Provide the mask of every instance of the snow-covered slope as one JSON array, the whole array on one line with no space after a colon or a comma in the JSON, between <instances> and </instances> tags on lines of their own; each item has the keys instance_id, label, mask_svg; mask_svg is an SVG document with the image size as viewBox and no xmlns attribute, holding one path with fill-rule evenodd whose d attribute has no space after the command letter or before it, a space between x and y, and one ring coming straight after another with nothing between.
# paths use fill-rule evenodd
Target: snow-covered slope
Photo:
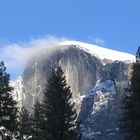
<instances>
[{"instance_id":1,"label":"snow-covered slope","mask_svg":"<svg viewBox=\"0 0 140 140\"><path fill-rule=\"evenodd\" d=\"M81 123L80 126L80 130L82 134L82 140L87 139L85 140L97 139L97 137L101 137L106 134L106 135L110 135L110 133L117 133L113 130L116 130L117 126L113 125L111 125L107 124L109 123L110 120L110 124L114 121L115 118L111 118L105 119L110 115L108 115L113 104L114 101L115 103L115 96L116 92L114 84L114 82L110 80L108 80L103 82L99 81L98 81L94 88L90 91L88 95L86 95L82 102L81 111L79 117ZM103 114L101 115L104 116L104 121L102 118L99 114ZM102 129L100 126L99 128L101 122ZM107 139L107 136L106 137L103 139ZM107 130L112 130L114 131L109 131ZM105 121L105 123L102 122ZM86 106L86 110L85 108Z\"/></svg>"},{"instance_id":2,"label":"snow-covered slope","mask_svg":"<svg viewBox=\"0 0 140 140\"><path fill-rule=\"evenodd\" d=\"M101 59L108 59L114 61L116 60L125 62L127 63L131 63L135 61L135 56L127 53L117 51L105 48L100 47L96 45L93 45L81 42L75 41L65 41L63 42L62 42L58 45L62 46L60 45L67 45L65 46L72 45L73 45L79 48L84 50L89 53L95 56L100 58Z\"/></svg>"}]
</instances>

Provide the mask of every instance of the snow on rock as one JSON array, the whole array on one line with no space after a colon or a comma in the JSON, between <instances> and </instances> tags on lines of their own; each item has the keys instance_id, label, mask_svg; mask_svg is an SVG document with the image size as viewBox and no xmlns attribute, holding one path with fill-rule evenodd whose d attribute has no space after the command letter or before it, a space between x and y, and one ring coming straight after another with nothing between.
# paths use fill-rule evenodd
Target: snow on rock
<instances>
[{"instance_id":1,"label":"snow on rock","mask_svg":"<svg viewBox=\"0 0 140 140\"><path fill-rule=\"evenodd\" d=\"M22 106L22 102L24 97L25 99L25 96L23 92L23 80L21 75L16 81L11 81L10 85L14 88L13 93L12 92L14 100L16 100L18 104L18 107L21 108Z\"/></svg>"},{"instance_id":2,"label":"snow on rock","mask_svg":"<svg viewBox=\"0 0 140 140\"><path fill-rule=\"evenodd\" d=\"M11 138L13 139L11 140L18 140L16 139L15 139L14 135L7 129L5 127L1 126L0 127L0 140L4 140L2 139L6 140L5 139L7 140Z\"/></svg>"},{"instance_id":3,"label":"snow on rock","mask_svg":"<svg viewBox=\"0 0 140 140\"><path fill-rule=\"evenodd\" d=\"M72 102L76 103L75 104L75 108L77 112L77 114L79 114L81 105L82 102L85 97L85 95L80 95L82 96L79 95L77 96L72 98Z\"/></svg>"},{"instance_id":4,"label":"snow on rock","mask_svg":"<svg viewBox=\"0 0 140 140\"><path fill-rule=\"evenodd\" d=\"M60 50L58 53L54 53L51 57L43 57L41 60L39 56L24 70L24 83L21 76L17 81L10 83L14 88L13 95L14 99L18 101L18 105L20 108L23 104L27 104L27 108L31 107L35 100L34 96L38 98L42 97L41 92L44 88L44 84L46 79L42 79L48 75L49 75L49 71L52 67L54 63L57 64L61 64L62 67L69 85L71 86L72 92L74 95L72 100L76 105L76 109L78 113L78 119L80 122L80 130L83 140L94 140L92 139L101 140L116 140L120 139L120 131L117 125L117 123L120 113L119 104L121 101L121 96L119 96L120 89L124 89L125 82L129 81L129 77L131 72L129 68L132 66L128 63L135 62L135 58L133 55L112 50L93 45L88 44L76 41L66 41L59 44L60 45ZM46 56L45 50L43 55ZM105 65L104 66L104 62L109 64ZM114 62L112 63L107 63L109 62ZM24 92L22 91L24 87ZM105 62L105 58L107 61ZM66 49L66 51L63 50Z\"/></svg>"},{"instance_id":5,"label":"snow on rock","mask_svg":"<svg viewBox=\"0 0 140 140\"><path fill-rule=\"evenodd\" d=\"M106 59L114 61L116 60L121 61L128 63L131 63L135 61L135 56L127 53L117 51L101 47L98 47L100 46L90 44L77 41L65 41L63 42L62 42L58 45L63 45L67 46L68 45L72 45L84 50L85 51L103 60Z\"/></svg>"},{"instance_id":6,"label":"snow on rock","mask_svg":"<svg viewBox=\"0 0 140 140\"><path fill-rule=\"evenodd\" d=\"M109 102L112 102L113 98L113 96L116 92L114 84L114 82L110 80L108 80L104 82L97 82L97 83L93 89L88 93L90 94L87 94L86 98L88 98L93 95L94 95L94 99L93 110L91 114L97 113L98 112L102 110L100 109L108 108Z\"/></svg>"},{"instance_id":7,"label":"snow on rock","mask_svg":"<svg viewBox=\"0 0 140 140\"><path fill-rule=\"evenodd\" d=\"M82 122L80 125L80 131L82 135L83 140L85 139L90 140L94 138L100 137L100 135L107 137L107 135L110 135L112 137L118 130L113 122L110 121L115 121L115 114L113 117L111 113L114 106L116 93L116 89L114 81L110 80L101 81L99 80L92 90L86 95L83 99L81 107L81 111L79 115L80 122Z\"/></svg>"},{"instance_id":8,"label":"snow on rock","mask_svg":"<svg viewBox=\"0 0 140 140\"><path fill-rule=\"evenodd\" d=\"M104 93L110 92L114 93L115 89L114 82L111 80L107 80L103 82L102 82L99 80L91 91L90 90L86 97L87 98L91 95L95 94L96 93L101 93L99 92Z\"/></svg>"}]
</instances>

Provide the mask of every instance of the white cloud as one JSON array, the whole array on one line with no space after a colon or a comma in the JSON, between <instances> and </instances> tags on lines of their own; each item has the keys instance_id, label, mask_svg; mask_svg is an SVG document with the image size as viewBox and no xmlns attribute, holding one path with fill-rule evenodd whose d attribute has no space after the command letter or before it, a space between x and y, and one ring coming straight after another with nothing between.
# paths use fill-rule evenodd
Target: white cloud
<instances>
[{"instance_id":1,"label":"white cloud","mask_svg":"<svg viewBox=\"0 0 140 140\"><path fill-rule=\"evenodd\" d=\"M89 42L96 44L94 45L105 46L105 43L103 39L98 37L89 37Z\"/></svg>"},{"instance_id":2,"label":"white cloud","mask_svg":"<svg viewBox=\"0 0 140 140\"><path fill-rule=\"evenodd\" d=\"M62 41L65 41L69 39L64 38L60 38L52 36L45 36L47 37L33 38L29 41L20 43L15 43L8 45L1 45L0 43L0 61L2 60L4 61L8 71L9 74L10 72L12 79L14 79L18 77L23 71L24 66L26 63L32 56L40 51L45 48L56 49L56 48L52 46L54 46ZM101 38L98 38L90 37L90 42L95 44L97 45L104 46L105 43L104 42Z\"/></svg>"},{"instance_id":3,"label":"white cloud","mask_svg":"<svg viewBox=\"0 0 140 140\"><path fill-rule=\"evenodd\" d=\"M51 36L46 36L48 37L38 38L32 38L29 42L19 43L8 45L0 46L0 61L2 60L4 61L8 71L11 75L13 79L14 78L18 76L18 75L22 73L24 65L28 61L30 57L39 51L43 48L44 48L48 47L53 48L54 45L62 41L67 40L66 38L59 38Z\"/></svg>"},{"instance_id":4,"label":"white cloud","mask_svg":"<svg viewBox=\"0 0 140 140\"><path fill-rule=\"evenodd\" d=\"M106 45L105 44L104 40L100 38L94 38L95 44L102 46Z\"/></svg>"}]
</instances>

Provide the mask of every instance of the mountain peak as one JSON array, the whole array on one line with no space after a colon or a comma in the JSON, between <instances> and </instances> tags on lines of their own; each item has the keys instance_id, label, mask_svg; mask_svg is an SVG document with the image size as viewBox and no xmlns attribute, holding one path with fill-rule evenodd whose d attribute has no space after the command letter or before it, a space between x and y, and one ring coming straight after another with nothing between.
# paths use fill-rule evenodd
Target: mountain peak
<instances>
[{"instance_id":1,"label":"mountain peak","mask_svg":"<svg viewBox=\"0 0 140 140\"><path fill-rule=\"evenodd\" d=\"M79 48L91 54L92 55L93 55L103 60L104 59L108 59L114 61L122 61L128 63L136 62L135 61L135 56L131 54L126 53L117 51L116 50L112 50L107 48L105 48L95 45L90 44L77 41L66 41L62 42L58 45L64 46L62 45L68 46L72 45L77 47L78 48Z\"/></svg>"}]
</instances>

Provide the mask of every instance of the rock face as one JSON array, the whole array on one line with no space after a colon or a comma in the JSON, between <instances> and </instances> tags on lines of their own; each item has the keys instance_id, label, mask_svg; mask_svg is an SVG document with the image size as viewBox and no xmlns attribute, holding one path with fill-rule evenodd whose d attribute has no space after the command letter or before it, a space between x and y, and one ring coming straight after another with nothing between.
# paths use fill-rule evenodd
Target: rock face
<instances>
[{"instance_id":1,"label":"rock face","mask_svg":"<svg viewBox=\"0 0 140 140\"><path fill-rule=\"evenodd\" d=\"M126 88L129 81L130 76L131 72L131 65L125 64L121 62L114 62L106 65L104 69L102 78L101 78L90 92L85 97L82 102L81 109L78 120L80 123L80 131L82 135L82 139L91 140L122 140L124 139L119 128L119 120L121 116L121 108L120 110L122 100L122 96L124 92L124 88Z\"/></svg>"},{"instance_id":2,"label":"rock face","mask_svg":"<svg viewBox=\"0 0 140 140\"><path fill-rule=\"evenodd\" d=\"M121 116L121 112L120 108L122 100L122 96L124 92L124 88L128 85L130 79L131 73L131 68L132 64L127 62L131 62L134 57L129 55L125 54L124 55L128 57L128 61L125 57L124 60L126 61L121 61L116 58L116 61L106 58L101 58L97 55L84 48L80 46L74 42L69 44L64 43L62 47L52 50L43 50L36 55L27 63L23 73L22 80L22 93L25 97L22 97L22 104L30 110L32 107L37 97L41 101L43 97L43 92L45 88L46 84L51 72L51 69L57 67L58 65L61 66L64 72L68 85L70 84L73 95L73 99L76 103L79 114L78 118L79 124L79 130L81 134L82 140L123 140L123 135L122 135L118 125L118 121ZM117 56L124 54L117 52L111 51ZM97 47L95 50L99 53L101 53L97 51ZM94 52L93 48L92 52Z\"/></svg>"},{"instance_id":3,"label":"rock face","mask_svg":"<svg viewBox=\"0 0 140 140\"><path fill-rule=\"evenodd\" d=\"M23 75L23 90L26 95L25 97L26 97L24 104L27 108L31 108L31 107L34 103L36 98L40 99L41 100L43 95L44 94L42 94L46 85L46 81L47 81L50 75L52 67L56 68L59 64L62 68L66 77L67 83L71 86L72 94L73 92L73 97L77 97L78 96L83 95L94 86L99 79L102 72L103 66L102 61L96 58L97 57L92 56L88 53L84 52L84 51L72 46L68 48L62 51L63 50L58 50L57 52L53 52L50 56L51 57L41 55L42 57L37 56L28 63L25 68Z\"/></svg>"}]
</instances>

